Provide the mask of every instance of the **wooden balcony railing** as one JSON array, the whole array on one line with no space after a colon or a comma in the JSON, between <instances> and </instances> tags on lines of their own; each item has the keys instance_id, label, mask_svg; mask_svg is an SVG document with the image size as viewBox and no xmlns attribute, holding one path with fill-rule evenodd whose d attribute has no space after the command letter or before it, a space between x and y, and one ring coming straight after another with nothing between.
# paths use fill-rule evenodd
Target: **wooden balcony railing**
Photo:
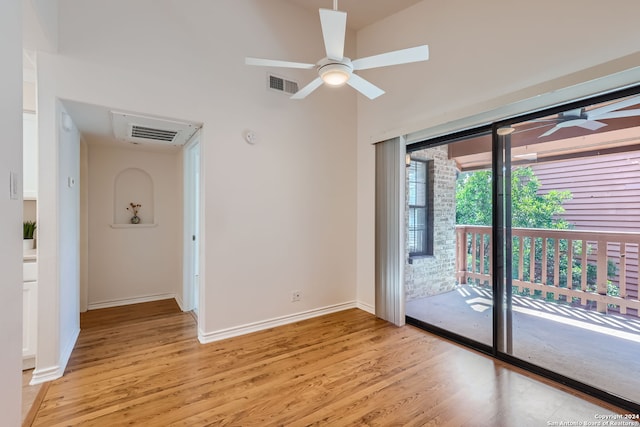
<instances>
[{"instance_id":1,"label":"wooden balcony railing","mask_svg":"<svg viewBox=\"0 0 640 427\"><path fill-rule=\"evenodd\" d=\"M608 308L616 306L621 314L634 314L640 317L640 302L638 298L640 279L638 272L638 249L640 245L640 233L626 233L591 231L512 228L512 282L516 292L533 294L537 293L543 297L583 305L595 304L598 312L607 312ZM492 274L492 228L485 226L469 226L461 225L456 227L456 278L459 284L473 283L490 286ZM636 313L628 312L630 308Z\"/></svg>"}]
</instances>

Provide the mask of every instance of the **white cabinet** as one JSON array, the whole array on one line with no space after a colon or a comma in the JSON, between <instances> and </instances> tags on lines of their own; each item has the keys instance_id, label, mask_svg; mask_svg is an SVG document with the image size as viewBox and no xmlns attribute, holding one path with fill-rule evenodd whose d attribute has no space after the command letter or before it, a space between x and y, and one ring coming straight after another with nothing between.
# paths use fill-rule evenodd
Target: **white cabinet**
<instances>
[{"instance_id":1,"label":"white cabinet","mask_svg":"<svg viewBox=\"0 0 640 427\"><path fill-rule=\"evenodd\" d=\"M34 200L37 198L38 186L38 148L37 125L37 117L35 113L29 112L23 112L23 195L25 200Z\"/></svg>"},{"instance_id":2,"label":"white cabinet","mask_svg":"<svg viewBox=\"0 0 640 427\"><path fill-rule=\"evenodd\" d=\"M23 347L23 370L35 367L35 363L37 340L37 316L38 312L37 307L37 262L33 261L25 261L23 264L24 283L23 281L23 333L22 337Z\"/></svg>"}]
</instances>

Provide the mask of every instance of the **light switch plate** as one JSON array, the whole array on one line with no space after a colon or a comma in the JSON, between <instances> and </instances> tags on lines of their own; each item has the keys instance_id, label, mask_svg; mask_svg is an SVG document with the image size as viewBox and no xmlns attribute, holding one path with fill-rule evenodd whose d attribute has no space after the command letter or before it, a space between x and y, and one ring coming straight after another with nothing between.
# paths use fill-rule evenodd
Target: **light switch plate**
<instances>
[{"instance_id":1,"label":"light switch plate","mask_svg":"<svg viewBox=\"0 0 640 427\"><path fill-rule=\"evenodd\" d=\"M10 199L12 200L16 200L19 198L18 195L18 175L16 172L12 171L10 172L9 181L9 191Z\"/></svg>"}]
</instances>

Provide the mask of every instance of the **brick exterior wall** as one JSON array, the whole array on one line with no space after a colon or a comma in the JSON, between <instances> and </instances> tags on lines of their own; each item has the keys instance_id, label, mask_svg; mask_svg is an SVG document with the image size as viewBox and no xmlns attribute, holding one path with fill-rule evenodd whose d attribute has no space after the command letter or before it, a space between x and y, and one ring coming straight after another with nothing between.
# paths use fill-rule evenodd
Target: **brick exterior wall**
<instances>
[{"instance_id":1,"label":"brick exterior wall","mask_svg":"<svg viewBox=\"0 0 640 427\"><path fill-rule=\"evenodd\" d=\"M455 268L456 246L455 224L456 204L455 198L456 182L456 166L454 161L448 159L448 146L441 146L422 150L410 153L412 158L432 161L432 167L429 172L430 186L433 190L433 256L429 256L413 258L410 265L408 244L405 249L406 253L405 270L405 292L407 301L433 295L452 290L455 286ZM409 186L407 170L406 183L407 193L405 211L405 232L408 233L408 190Z\"/></svg>"}]
</instances>

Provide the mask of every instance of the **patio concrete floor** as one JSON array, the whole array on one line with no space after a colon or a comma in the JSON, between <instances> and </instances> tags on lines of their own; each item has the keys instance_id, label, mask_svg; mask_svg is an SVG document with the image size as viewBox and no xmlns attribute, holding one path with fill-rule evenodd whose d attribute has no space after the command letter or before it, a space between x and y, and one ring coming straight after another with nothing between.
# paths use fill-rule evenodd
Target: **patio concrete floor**
<instances>
[{"instance_id":1,"label":"patio concrete floor","mask_svg":"<svg viewBox=\"0 0 640 427\"><path fill-rule=\"evenodd\" d=\"M604 314L527 297L513 296L513 355L521 359L572 378L640 404L640 318L622 315ZM452 291L430 297L413 300L406 303L406 315L489 345L492 343L492 291L468 285L463 285Z\"/></svg>"}]
</instances>

